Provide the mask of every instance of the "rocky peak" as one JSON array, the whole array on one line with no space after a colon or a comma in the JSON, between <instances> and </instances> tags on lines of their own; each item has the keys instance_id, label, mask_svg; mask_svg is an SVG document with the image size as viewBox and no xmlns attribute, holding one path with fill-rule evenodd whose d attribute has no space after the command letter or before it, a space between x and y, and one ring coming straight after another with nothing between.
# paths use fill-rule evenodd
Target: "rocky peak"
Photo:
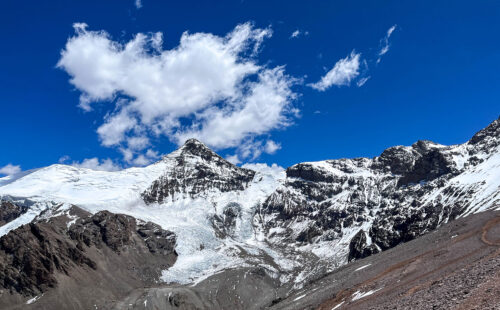
<instances>
[{"instance_id":1,"label":"rocky peak","mask_svg":"<svg viewBox=\"0 0 500 310\"><path fill-rule=\"evenodd\" d=\"M205 160L222 159L221 157L200 141L196 139L192 138L186 141L179 149L181 154L185 156L187 155L196 156L201 158Z\"/></svg>"},{"instance_id":2,"label":"rocky peak","mask_svg":"<svg viewBox=\"0 0 500 310\"><path fill-rule=\"evenodd\" d=\"M489 125L485 128L476 133L469 141L469 144L475 145L484 140L488 138L499 138L500 136L500 116L498 119L494 121Z\"/></svg>"},{"instance_id":3,"label":"rocky peak","mask_svg":"<svg viewBox=\"0 0 500 310\"><path fill-rule=\"evenodd\" d=\"M141 194L146 203L163 203L167 198L174 200L178 197L182 197L186 196L194 198L204 194L211 190L217 190L221 192L240 190L244 190L253 179L255 172L244 168L238 167L221 157L201 142L195 139L189 139L179 149L164 157L162 160L168 164L165 172L161 177L154 181L148 189Z\"/></svg>"},{"instance_id":4,"label":"rocky peak","mask_svg":"<svg viewBox=\"0 0 500 310\"><path fill-rule=\"evenodd\" d=\"M486 153L490 153L500 146L500 118L496 119L498 120L493 121L490 125L476 133L468 142L468 145L472 147L469 151L470 155L476 154L482 152Z\"/></svg>"}]
</instances>

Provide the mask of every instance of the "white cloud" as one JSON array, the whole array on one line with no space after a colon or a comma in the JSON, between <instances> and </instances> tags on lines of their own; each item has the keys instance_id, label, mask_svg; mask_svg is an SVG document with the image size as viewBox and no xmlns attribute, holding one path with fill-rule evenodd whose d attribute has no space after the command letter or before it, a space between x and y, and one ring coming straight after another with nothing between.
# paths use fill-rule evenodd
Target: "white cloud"
<instances>
[{"instance_id":1,"label":"white cloud","mask_svg":"<svg viewBox=\"0 0 500 310\"><path fill-rule=\"evenodd\" d=\"M281 149L281 145L280 144L275 142L271 140L268 140L265 145L264 148L266 153L270 154L274 154L277 150Z\"/></svg>"},{"instance_id":2,"label":"white cloud","mask_svg":"<svg viewBox=\"0 0 500 310\"><path fill-rule=\"evenodd\" d=\"M236 150L236 154L226 156L227 160L235 164L243 163L243 160L253 161L259 157L262 153L273 154L278 150L281 149L281 144L275 142L271 140L263 141L259 140L247 139L239 145Z\"/></svg>"},{"instance_id":3,"label":"white cloud","mask_svg":"<svg viewBox=\"0 0 500 310\"><path fill-rule=\"evenodd\" d=\"M135 0L135 3L134 3L137 9L143 8L142 7L142 1L140 0Z\"/></svg>"},{"instance_id":4,"label":"white cloud","mask_svg":"<svg viewBox=\"0 0 500 310\"><path fill-rule=\"evenodd\" d=\"M385 55L389 50L390 47L389 40L391 36L395 29L396 29L397 25L394 25L388 29L386 34L385 36L380 42L381 47L378 53L378 58L376 62L379 63L381 60L381 56Z\"/></svg>"},{"instance_id":5,"label":"white cloud","mask_svg":"<svg viewBox=\"0 0 500 310\"><path fill-rule=\"evenodd\" d=\"M326 73L321 79L321 80L315 83L308 84L308 86L320 91L324 91L329 88L333 85L338 86L349 85L353 79L355 79L361 73L359 72L360 66L360 58L361 54L353 51L350 55L338 61L331 70Z\"/></svg>"},{"instance_id":6,"label":"white cloud","mask_svg":"<svg viewBox=\"0 0 500 310\"><path fill-rule=\"evenodd\" d=\"M133 163L134 165L143 166L147 165L155 161L160 157L156 151L149 149L148 149L145 154L140 154L135 158L133 160L129 160L129 162Z\"/></svg>"},{"instance_id":7,"label":"white cloud","mask_svg":"<svg viewBox=\"0 0 500 310\"><path fill-rule=\"evenodd\" d=\"M241 165L243 166L241 167L253 170L264 174L268 174L273 175L278 178L283 178L286 176L284 168L274 163L270 166L266 164L262 163L252 163L248 164Z\"/></svg>"},{"instance_id":8,"label":"white cloud","mask_svg":"<svg viewBox=\"0 0 500 310\"><path fill-rule=\"evenodd\" d=\"M150 143L148 138L147 137L135 136L127 139L127 144L129 149L134 150L142 150L147 147Z\"/></svg>"},{"instance_id":9,"label":"white cloud","mask_svg":"<svg viewBox=\"0 0 500 310\"><path fill-rule=\"evenodd\" d=\"M143 166L147 165L151 163L151 160L144 155L143 154L139 154L133 161L134 164L139 166Z\"/></svg>"},{"instance_id":10,"label":"white cloud","mask_svg":"<svg viewBox=\"0 0 500 310\"><path fill-rule=\"evenodd\" d=\"M198 115L199 119L196 125L182 131L178 131L175 135L177 141L181 143L192 137L194 137L208 144L217 148L238 147L245 147L242 143L245 137L264 134L273 129L280 127L284 127L290 124L290 120L284 112L293 113L289 108L290 101L294 96L290 89L291 83L291 79L287 78L282 67L278 67L271 70L265 70L258 75L259 82L249 82L247 86L248 90L244 98L238 103L239 107L227 109L221 109L216 107L207 109Z\"/></svg>"},{"instance_id":11,"label":"white cloud","mask_svg":"<svg viewBox=\"0 0 500 310\"><path fill-rule=\"evenodd\" d=\"M239 159L238 155L234 154L235 155L230 155L226 156L226 160L227 160L235 165L239 164L242 162Z\"/></svg>"},{"instance_id":12,"label":"white cloud","mask_svg":"<svg viewBox=\"0 0 500 310\"><path fill-rule=\"evenodd\" d=\"M58 163L62 164L70 160L71 159L70 156L66 155L65 155L61 157L60 157L58 161Z\"/></svg>"},{"instance_id":13,"label":"white cloud","mask_svg":"<svg viewBox=\"0 0 500 310\"><path fill-rule=\"evenodd\" d=\"M6 165L0 168L0 175L5 175L9 176L21 172L21 167L18 165L13 165L9 163L9 164Z\"/></svg>"},{"instance_id":14,"label":"white cloud","mask_svg":"<svg viewBox=\"0 0 500 310\"><path fill-rule=\"evenodd\" d=\"M71 76L70 82L81 91L80 106L89 112L97 101L109 101L114 103L113 112L109 113L97 131L102 144L119 148L130 161L150 144L150 139L165 136L177 144L182 144L187 138L196 137L208 145L217 149L233 147L241 148L248 139L258 141L259 137L273 129L287 127L291 122L295 113L291 103L295 97L290 87L297 81L284 73L284 67L271 68L257 64L255 56L265 39L271 36L271 29L256 29L249 23L239 25L223 38L209 33L183 33L178 46L169 50L162 50L162 34L138 34L126 44L112 40L109 34L103 31L89 31L84 23L74 24L76 35L68 40L57 65Z\"/></svg>"},{"instance_id":15,"label":"white cloud","mask_svg":"<svg viewBox=\"0 0 500 310\"><path fill-rule=\"evenodd\" d=\"M94 170L111 171L116 171L121 170L121 166L117 165L110 159L99 160L99 159L95 157L93 158L85 159L81 162L76 162L76 161L71 163L71 166L82 168L86 168Z\"/></svg>"},{"instance_id":16,"label":"white cloud","mask_svg":"<svg viewBox=\"0 0 500 310\"><path fill-rule=\"evenodd\" d=\"M137 124L136 120L127 110L129 109L122 109L120 112L108 117L104 124L97 129L101 142L105 146L111 146L120 144L125 138L125 133L130 130L134 128Z\"/></svg>"},{"instance_id":17,"label":"white cloud","mask_svg":"<svg viewBox=\"0 0 500 310\"><path fill-rule=\"evenodd\" d=\"M251 161L252 161L258 158L262 153L264 148L263 149L262 141L247 140L238 147L237 153L238 151L238 158L243 159L247 158Z\"/></svg>"}]
</instances>

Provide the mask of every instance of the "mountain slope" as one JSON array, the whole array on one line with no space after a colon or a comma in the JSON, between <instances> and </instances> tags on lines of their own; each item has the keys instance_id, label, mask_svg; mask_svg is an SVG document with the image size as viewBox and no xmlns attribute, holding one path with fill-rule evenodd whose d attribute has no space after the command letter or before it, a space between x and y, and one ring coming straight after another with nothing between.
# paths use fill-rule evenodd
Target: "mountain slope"
<instances>
[{"instance_id":1,"label":"mountain slope","mask_svg":"<svg viewBox=\"0 0 500 310\"><path fill-rule=\"evenodd\" d=\"M419 141L409 147L398 146L387 149L379 157L331 160L301 163L284 170L259 164L238 167L223 159L199 141L189 140L180 148L153 165L114 172L96 171L61 165L55 165L0 182L0 199L23 207L23 212L14 212L8 223L0 227L0 235L10 236L21 226L38 219L42 213L47 219L56 216L60 204L72 204L93 215L103 211L131 216L141 221L154 223L176 235L175 251L178 255L174 265L161 271L160 286L125 297L134 305L141 305L147 299L151 305L165 305L155 298L167 292L180 297L175 303L195 305L211 308L258 309L290 294L307 284L348 263L389 249L428 233L453 220L482 211L500 209L500 120L496 120L462 145L445 146L428 141ZM258 302L240 298L246 289L260 281L269 289L254 292L267 296ZM233 285L220 299L212 294L213 283L219 283L229 275L227 282ZM81 215L75 215L69 227L81 219ZM6 214L14 209L5 207Z\"/></svg>"},{"instance_id":2,"label":"mountain slope","mask_svg":"<svg viewBox=\"0 0 500 310\"><path fill-rule=\"evenodd\" d=\"M402 242L406 242L435 229L440 225L461 216L481 211L499 208L500 196L500 121L496 120L465 144L453 146L444 146L428 141L420 141L409 147L395 147L385 150L379 157L335 160L298 164L288 168L286 181L264 202L260 212L261 225L265 228L266 238L275 246L286 244L294 246L300 251L313 251L331 270L351 260L365 257L393 247Z\"/></svg>"},{"instance_id":3,"label":"mountain slope","mask_svg":"<svg viewBox=\"0 0 500 310\"><path fill-rule=\"evenodd\" d=\"M42 213L31 223L18 227L0 239L0 284L8 293L4 291L0 294L0 307L5 310L20 304L25 308L37 301L33 307L39 309L63 309L78 308L89 309L97 304L111 304L111 299L121 298L132 289L154 284L158 281L162 271L173 265L177 256L175 249L176 239L175 235L150 222L145 223L128 216L102 211L92 215L74 206L64 204Z\"/></svg>"},{"instance_id":4,"label":"mountain slope","mask_svg":"<svg viewBox=\"0 0 500 310\"><path fill-rule=\"evenodd\" d=\"M323 310L342 309L498 309L500 305L500 239L498 238L500 230L500 211L486 211L455 220L422 237L407 243L401 244L391 249L346 265L323 277L278 302L270 308L275 310L282 309L319 309Z\"/></svg>"}]
</instances>

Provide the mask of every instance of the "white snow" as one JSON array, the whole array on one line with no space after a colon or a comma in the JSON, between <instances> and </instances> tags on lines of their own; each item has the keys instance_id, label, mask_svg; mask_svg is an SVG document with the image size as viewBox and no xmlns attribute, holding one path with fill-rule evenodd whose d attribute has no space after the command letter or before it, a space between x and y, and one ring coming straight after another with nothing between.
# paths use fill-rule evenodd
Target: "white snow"
<instances>
[{"instance_id":1,"label":"white snow","mask_svg":"<svg viewBox=\"0 0 500 310\"><path fill-rule=\"evenodd\" d=\"M50 207L54 204L50 202L45 202L41 201L41 202L36 203L28 209L28 211L19 217L12 221L0 227L0 237L6 234L10 231L16 228L29 223L37 216L43 211L48 209Z\"/></svg>"},{"instance_id":2,"label":"white snow","mask_svg":"<svg viewBox=\"0 0 500 310\"><path fill-rule=\"evenodd\" d=\"M355 270L356 271L358 271L366 268L372 264L370 263L371 264L367 264L360 267Z\"/></svg>"},{"instance_id":3,"label":"white snow","mask_svg":"<svg viewBox=\"0 0 500 310\"><path fill-rule=\"evenodd\" d=\"M132 168L115 172L100 171L57 164L41 169L0 187L0 195L9 195L19 197L28 197L32 200L39 201L49 201L66 202L91 208L98 208L104 205L119 206L125 203L129 203L139 198L139 194L147 188L154 179L158 178L167 167L165 161L161 161L145 168Z\"/></svg>"},{"instance_id":4,"label":"white snow","mask_svg":"<svg viewBox=\"0 0 500 310\"><path fill-rule=\"evenodd\" d=\"M368 291L363 293L359 291L359 290L354 293L353 293L352 297L353 295L352 301L355 301L363 298L373 294L374 293L378 291L383 288L378 288L380 289L370 290Z\"/></svg>"},{"instance_id":5,"label":"white snow","mask_svg":"<svg viewBox=\"0 0 500 310\"><path fill-rule=\"evenodd\" d=\"M293 301L296 301L301 299L305 297L307 294L302 294L304 295L301 295L295 298Z\"/></svg>"},{"instance_id":6,"label":"white snow","mask_svg":"<svg viewBox=\"0 0 500 310\"><path fill-rule=\"evenodd\" d=\"M342 303L343 305L345 301L342 301L342 302L333 307L331 310L334 310L342 306Z\"/></svg>"},{"instance_id":7,"label":"white snow","mask_svg":"<svg viewBox=\"0 0 500 310\"><path fill-rule=\"evenodd\" d=\"M41 297L44 295L42 294L43 295L36 296L30 299L25 303L27 304L31 304L35 302Z\"/></svg>"}]
</instances>

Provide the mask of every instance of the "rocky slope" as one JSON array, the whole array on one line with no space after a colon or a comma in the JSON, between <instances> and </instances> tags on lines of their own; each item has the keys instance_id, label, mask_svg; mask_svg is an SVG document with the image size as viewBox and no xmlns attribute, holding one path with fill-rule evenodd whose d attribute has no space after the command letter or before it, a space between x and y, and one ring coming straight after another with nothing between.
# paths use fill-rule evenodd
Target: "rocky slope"
<instances>
[{"instance_id":1,"label":"rocky slope","mask_svg":"<svg viewBox=\"0 0 500 310\"><path fill-rule=\"evenodd\" d=\"M25 206L16 204L10 201L0 201L0 226L2 226L12 221L17 218L23 214L27 211L27 207Z\"/></svg>"},{"instance_id":2,"label":"rocky slope","mask_svg":"<svg viewBox=\"0 0 500 310\"><path fill-rule=\"evenodd\" d=\"M483 211L500 209L500 120L496 120L462 145L445 146L429 141L419 141L411 146L398 146L387 149L379 157L331 160L301 163L284 170L263 165L234 166L198 141L189 139L185 145L153 165L114 172L107 172L56 165L0 182L0 195L5 201L1 210L9 222L0 226L0 236L29 248L37 237L37 229L46 235L45 242L35 241L36 256L44 257L49 281L41 282L31 275L0 283L10 293L0 298L11 305L25 304L27 298L37 296L36 305L49 305L59 296L69 305L69 299L61 297L64 288L72 287L69 294L80 294L75 283L70 281L79 275L90 288L96 283L87 276L99 274L100 283L107 283L113 288L91 298L99 308L173 308L260 309L280 302L304 287L349 263L383 254L401 244L427 234L450 222ZM99 267L105 253L109 258L103 270L109 270L103 281ZM60 207L77 205L83 211L65 214ZM10 252L5 257L6 265L12 265L15 255ZM116 288L116 278L126 279ZM24 270L24 265L14 265L17 270ZM68 218L60 222L61 212ZM138 261L147 262L148 270ZM20 208L20 201L30 201ZM93 296L88 291L81 296Z\"/></svg>"},{"instance_id":3,"label":"rocky slope","mask_svg":"<svg viewBox=\"0 0 500 310\"><path fill-rule=\"evenodd\" d=\"M119 298L132 289L156 283L161 275L161 271L173 265L177 256L175 249L176 238L174 234L150 222L141 222L129 216L102 211L92 215L74 206L60 205L42 214L30 223L19 227L0 238L0 285L3 289L0 295L0 305L1 309L15 308L16 303L22 300L23 308L27 308L42 295L46 297L33 306L38 309L92 308L98 299L109 301L111 297ZM70 296L62 297L71 285L78 289L71 292ZM23 302L28 296L32 302ZM100 287L99 292L95 292L96 287Z\"/></svg>"}]
</instances>

